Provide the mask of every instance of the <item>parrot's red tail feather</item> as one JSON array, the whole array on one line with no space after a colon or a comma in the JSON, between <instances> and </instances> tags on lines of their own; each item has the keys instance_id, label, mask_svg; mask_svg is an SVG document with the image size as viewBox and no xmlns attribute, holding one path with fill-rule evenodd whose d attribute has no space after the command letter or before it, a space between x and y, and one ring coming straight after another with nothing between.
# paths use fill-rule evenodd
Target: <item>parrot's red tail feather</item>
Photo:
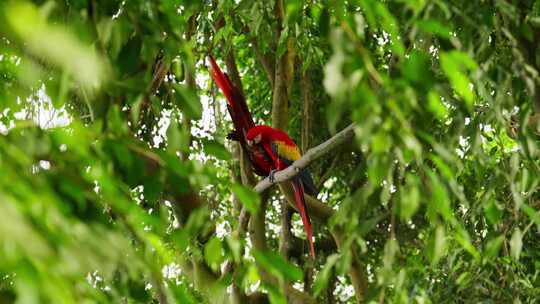
<instances>
[{"instance_id":1,"label":"parrot's red tail feather","mask_svg":"<svg viewBox=\"0 0 540 304\"><path fill-rule=\"evenodd\" d=\"M293 187L295 196L296 205L303 223L307 238L309 243L310 249L310 253L311 257L315 258L315 253L313 241L313 234L312 227L306 205L304 195L304 188L302 182L296 177L292 182Z\"/></svg>"},{"instance_id":2,"label":"parrot's red tail feather","mask_svg":"<svg viewBox=\"0 0 540 304\"><path fill-rule=\"evenodd\" d=\"M221 70L212 56L209 56L210 62L212 67L212 71L211 73L212 77L225 96L229 104L232 106L233 101L232 98L232 94L233 90L232 85L227 77Z\"/></svg>"}]
</instances>

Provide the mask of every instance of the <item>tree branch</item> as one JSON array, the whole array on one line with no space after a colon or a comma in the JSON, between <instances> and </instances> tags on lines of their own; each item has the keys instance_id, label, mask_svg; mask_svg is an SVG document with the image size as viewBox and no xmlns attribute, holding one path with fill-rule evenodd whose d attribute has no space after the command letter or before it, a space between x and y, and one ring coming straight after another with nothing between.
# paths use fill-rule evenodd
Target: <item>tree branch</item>
<instances>
[{"instance_id":1,"label":"tree branch","mask_svg":"<svg viewBox=\"0 0 540 304\"><path fill-rule=\"evenodd\" d=\"M302 72L300 83L300 88L302 97L303 109L303 120L301 136L301 149L304 154L307 151L311 144L312 118L312 106L313 102L312 95L311 79L307 70Z\"/></svg>"},{"instance_id":2,"label":"tree branch","mask_svg":"<svg viewBox=\"0 0 540 304\"><path fill-rule=\"evenodd\" d=\"M255 186L255 191L260 193L273 185L273 184L283 182L291 179L295 176L300 173L301 170L305 168L313 161L331 151L336 147L344 143L354 135L354 129L355 125L352 124L347 127L323 143L315 147L308 150L303 157L296 161L284 170L279 171L274 174L274 182L271 182L268 177L264 179Z\"/></svg>"},{"instance_id":3,"label":"tree branch","mask_svg":"<svg viewBox=\"0 0 540 304\"><path fill-rule=\"evenodd\" d=\"M274 175L275 180L272 184L267 177L256 185L255 190L260 193L275 183L280 183L280 188L288 201L294 206L294 194L291 185L283 182L295 177L301 170L309 165L314 160L324 155L354 136L354 132L355 124L352 124L341 131L325 142L307 151L305 155L300 159L296 161L286 169L278 172ZM365 268L358 257L355 245L349 248L344 246L343 241L346 238L341 230L335 229L332 233L335 243L340 250L351 250L353 257L349 271L349 275L355 292L357 303L363 303L367 286L367 276L365 272ZM334 210L311 196L305 195L307 206L313 216L326 223L330 217L334 214Z\"/></svg>"}]
</instances>

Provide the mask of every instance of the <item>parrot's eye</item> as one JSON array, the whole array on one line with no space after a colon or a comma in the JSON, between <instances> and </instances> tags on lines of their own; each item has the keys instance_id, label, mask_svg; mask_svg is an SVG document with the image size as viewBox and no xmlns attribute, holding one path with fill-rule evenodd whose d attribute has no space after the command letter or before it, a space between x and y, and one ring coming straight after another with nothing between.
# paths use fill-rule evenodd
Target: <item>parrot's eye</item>
<instances>
[{"instance_id":1,"label":"parrot's eye","mask_svg":"<svg viewBox=\"0 0 540 304\"><path fill-rule=\"evenodd\" d=\"M261 135L260 134L258 135L254 138L254 142L257 144L260 143L261 139Z\"/></svg>"}]
</instances>

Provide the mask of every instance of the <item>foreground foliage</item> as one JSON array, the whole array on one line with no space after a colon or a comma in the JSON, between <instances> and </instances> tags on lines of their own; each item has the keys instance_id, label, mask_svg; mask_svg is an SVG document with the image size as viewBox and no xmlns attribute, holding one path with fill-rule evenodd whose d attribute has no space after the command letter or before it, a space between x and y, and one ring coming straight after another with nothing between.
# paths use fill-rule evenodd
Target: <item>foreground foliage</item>
<instances>
[{"instance_id":1,"label":"foreground foliage","mask_svg":"<svg viewBox=\"0 0 540 304\"><path fill-rule=\"evenodd\" d=\"M277 303L420 302L536 302L540 293L540 199L539 184L540 60L536 48L540 40L540 1L387 1L369 0L347 1L206 1L88 0L42 1L2 1L0 10L0 302L53 303L97 302L222 303L272 302ZM211 51L245 93L256 120L287 130L304 151L322 142L351 123L355 123L355 139L309 165L322 194L308 200L314 215L316 260L310 260L299 217L287 203L287 188L275 188L258 196L252 189L255 182L236 145L225 139L231 127L221 96L209 79L205 58Z\"/></svg>"}]
</instances>

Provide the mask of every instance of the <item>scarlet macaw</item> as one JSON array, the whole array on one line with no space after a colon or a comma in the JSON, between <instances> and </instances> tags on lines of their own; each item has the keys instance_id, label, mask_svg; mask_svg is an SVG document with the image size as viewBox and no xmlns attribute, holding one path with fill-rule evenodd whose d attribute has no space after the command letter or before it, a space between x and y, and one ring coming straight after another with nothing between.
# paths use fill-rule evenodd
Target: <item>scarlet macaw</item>
<instances>
[{"instance_id":1,"label":"scarlet macaw","mask_svg":"<svg viewBox=\"0 0 540 304\"><path fill-rule=\"evenodd\" d=\"M299 149L293 140L284 132L278 129L263 125L259 125L250 129L246 135L247 145L251 147L260 145L272 159L274 165L273 169L270 173L270 178L273 179L273 175L276 170L283 170L301 157ZM301 217L310 247L310 253L313 258L315 256L312 227L305 201L304 192L316 196L318 192L314 184L311 174L307 169L303 169L298 175L293 178L291 182L294 190L296 206Z\"/></svg>"},{"instance_id":2,"label":"scarlet macaw","mask_svg":"<svg viewBox=\"0 0 540 304\"><path fill-rule=\"evenodd\" d=\"M235 130L227 136L230 139L239 141L242 147L248 156L253 167L255 173L260 176L267 176L271 171L273 167L273 161L265 151L259 146L248 147L246 141L245 136L249 129L255 127L251 114L247 106L246 100L240 91L230 80L226 74L222 72L212 56L209 56L212 69L212 77L227 99L227 107L234 125Z\"/></svg>"},{"instance_id":3,"label":"scarlet macaw","mask_svg":"<svg viewBox=\"0 0 540 304\"><path fill-rule=\"evenodd\" d=\"M266 126L255 126L244 97L239 90L230 80L227 75L220 70L213 57L209 56L212 69L212 77L227 99L227 107L234 125L235 130L226 137L230 138L239 142L251 161L255 173L260 176L270 176L272 179L274 170L281 170L287 167L294 161L300 157L300 153L298 148L288 135L282 131ZM304 199L304 192L315 196L318 192L313 182L311 175L307 169L305 169L291 181L295 194L295 199L298 210L302 219L310 246L310 254L314 258L314 249L312 237L312 227ZM251 137L247 138L250 131Z\"/></svg>"}]
</instances>

